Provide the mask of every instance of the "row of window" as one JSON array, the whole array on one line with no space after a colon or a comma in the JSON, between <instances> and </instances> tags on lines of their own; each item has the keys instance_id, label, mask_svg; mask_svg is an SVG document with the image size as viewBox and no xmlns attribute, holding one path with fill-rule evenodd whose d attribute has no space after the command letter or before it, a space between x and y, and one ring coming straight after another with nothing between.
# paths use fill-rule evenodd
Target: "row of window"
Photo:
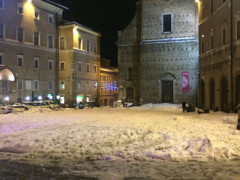
<instances>
[{"instance_id":1,"label":"row of window","mask_svg":"<svg viewBox=\"0 0 240 180\"><path fill-rule=\"evenodd\" d=\"M100 75L100 81L104 81L102 82L106 81L104 82L109 81L116 81L117 80L116 76L114 77L112 76Z\"/></svg>"},{"instance_id":2,"label":"row of window","mask_svg":"<svg viewBox=\"0 0 240 180\"><path fill-rule=\"evenodd\" d=\"M212 1L210 3L211 7L210 9L212 14L214 11L214 0L210 0ZM222 0L222 3L225 3L226 1L227 0ZM202 7L204 7L203 5Z\"/></svg>"},{"instance_id":3,"label":"row of window","mask_svg":"<svg viewBox=\"0 0 240 180\"><path fill-rule=\"evenodd\" d=\"M215 7L214 2L214 0L209 0L211 1L207 0L204 0L206 1L200 1L202 2L201 7L201 12L199 14L200 21L204 20L202 19L207 17L205 16L210 14L209 13L213 14L214 12L218 7ZM223 2L221 2L222 4L221 4L218 2L217 1L216 5L219 6L223 4L225 3L227 1L225 0L220 0ZM205 11L205 7L207 7L206 10L207 8L208 12ZM205 3L209 3L210 1L210 5Z\"/></svg>"},{"instance_id":4,"label":"row of window","mask_svg":"<svg viewBox=\"0 0 240 180\"><path fill-rule=\"evenodd\" d=\"M17 35L16 40L19 42L24 42L25 36L25 32L24 28L20 27L17 27L16 32ZM37 46L41 45L40 44L40 33L35 31L34 33L33 31L33 44ZM47 47L50 48L54 48L54 36L52 35L47 35ZM4 38L5 31L4 24L2 23L0 23L0 38Z\"/></svg>"},{"instance_id":5,"label":"row of window","mask_svg":"<svg viewBox=\"0 0 240 180\"><path fill-rule=\"evenodd\" d=\"M22 89L31 90L39 90L39 80L25 80L25 89L24 86L24 80L17 80L17 90L24 90ZM2 88L3 92L4 90L8 90L8 82L6 81L2 81ZM53 90L53 81L48 81L48 90Z\"/></svg>"},{"instance_id":6,"label":"row of window","mask_svg":"<svg viewBox=\"0 0 240 180\"><path fill-rule=\"evenodd\" d=\"M226 45L227 41L227 37L226 28L222 28L222 45ZM210 44L210 49L214 49L214 29L211 29ZM236 38L238 40L240 40L240 19L238 22L237 20L236 27L237 25ZM201 40L201 53L204 53L205 51L205 46L204 37L206 36L202 35Z\"/></svg>"},{"instance_id":7,"label":"row of window","mask_svg":"<svg viewBox=\"0 0 240 180\"><path fill-rule=\"evenodd\" d=\"M24 15L24 7L23 3L18 3L17 8L17 13L21 15ZM40 20L40 10L36 8L34 8L33 17L35 19ZM48 23L53 24L54 22L54 15L52 14L48 14ZM0 0L0 9L4 9L4 0Z\"/></svg>"},{"instance_id":8,"label":"row of window","mask_svg":"<svg viewBox=\"0 0 240 180\"><path fill-rule=\"evenodd\" d=\"M63 81L61 81L60 84L60 89L63 90L67 87L65 87L65 82ZM80 80L77 84L77 89L82 89L83 87L82 88L82 83ZM87 81L85 85L86 89L89 89L90 87L90 82ZM98 83L96 82L95 81L92 85L93 88L97 88Z\"/></svg>"},{"instance_id":9,"label":"row of window","mask_svg":"<svg viewBox=\"0 0 240 180\"><path fill-rule=\"evenodd\" d=\"M59 48L61 50L65 50L66 48L66 37L60 37L59 40L60 43ZM82 38L78 38L78 49L83 50L83 40ZM87 40L86 43L86 51L90 52L90 46L91 44L89 40ZM93 52L96 53L97 53L97 43L93 43Z\"/></svg>"},{"instance_id":10,"label":"row of window","mask_svg":"<svg viewBox=\"0 0 240 180\"><path fill-rule=\"evenodd\" d=\"M24 57L21 55L17 55L17 59L16 66L21 67L23 66ZM39 58L38 57L34 57L33 60L33 67L36 68L40 68ZM51 69L52 71L53 67L53 61L54 60L50 59L48 61L48 69ZM4 64L3 59L3 53L0 52L0 64Z\"/></svg>"},{"instance_id":11,"label":"row of window","mask_svg":"<svg viewBox=\"0 0 240 180\"><path fill-rule=\"evenodd\" d=\"M65 69L65 62L60 62L60 67L59 67L61 71L64 71ZM82 71L82 63L80 60L78 63L77 69L78 71ZM90 65L88 62L86 65L86 72L90 72ZM96 73L97 71L97 65L94 65L93 68L93 72Z\"/></svg>"}]
</instances>

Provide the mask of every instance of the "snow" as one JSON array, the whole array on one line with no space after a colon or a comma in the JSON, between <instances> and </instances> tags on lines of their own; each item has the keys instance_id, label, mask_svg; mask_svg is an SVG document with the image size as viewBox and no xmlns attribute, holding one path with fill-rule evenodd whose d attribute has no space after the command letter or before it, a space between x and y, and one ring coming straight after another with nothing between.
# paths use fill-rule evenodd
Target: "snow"
<instances>
[{"instance_id":1,"label":"snow","mask_svg":"<svg viewBox=\"0 0 240 180\"><path fill-rule=\"evenodd\" d=\"M164 161L175 162L189 162L193 161L204 162L210 162L229 161L240 158L240 131L236 130L237 122L237 114L232 113L214 112L210 112L209 114L183 113L180 105L166 104L147 104L139 107L117 108L97 108L81 109L77 110L73 109L63 109L56 111L44 108L34 108L24 112L16 112L9 114L0 115L0 159L21 160L33 161L38 164L42 160L50 161L57 160L61 164L62 161L69 162L81 162L85 164L89 162L94 162L103 168L104 164L111 162L115 164L127 162L141 166L140 164L152 164ZM119 168L114 173L120 179L128 176L125 168L115 165ZM98 170L90 173L103 178L106 176ZM86 165L86 170L91 171L90 165ZM150 173L153 179L155 173Z\"/></svg>"}]
</instances>

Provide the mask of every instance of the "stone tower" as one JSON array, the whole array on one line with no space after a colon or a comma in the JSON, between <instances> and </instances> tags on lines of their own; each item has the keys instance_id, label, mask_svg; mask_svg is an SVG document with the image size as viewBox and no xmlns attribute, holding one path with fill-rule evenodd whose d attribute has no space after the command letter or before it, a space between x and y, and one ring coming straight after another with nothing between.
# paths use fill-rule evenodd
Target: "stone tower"
<instances>
[{"instance_id":1,"label":"stone tower","mask_svg":"<svg viewBox=\"0 0 240 180\"><path fill-rule=\"evenodd\" d=\"M119 33L118 42L119 87L119 98L124 102L132 102L136 105L148 103L180 103L183 101L193 104L197 104L198 78L198 4L193 0L140 0L137 5L137 10L135 16L127 27Z\"/></svg>"}]
</instances>

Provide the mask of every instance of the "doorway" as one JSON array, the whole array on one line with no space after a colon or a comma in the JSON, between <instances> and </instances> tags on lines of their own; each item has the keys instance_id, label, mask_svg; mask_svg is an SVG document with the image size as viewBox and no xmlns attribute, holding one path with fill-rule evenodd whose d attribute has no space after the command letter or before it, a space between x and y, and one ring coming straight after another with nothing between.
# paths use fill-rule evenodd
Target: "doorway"
<instances>
[{"instance_id":1,"label":"doorway","mask_svg":"<svg viewBox=\"0 0 240 180\"><path fill-rule=\"evenodd\" d=\"M221 85L221 110L225 112L228 112L229 111L228 102L228 90L229 92L228 87L228 82L226 78L222 78Z\"/></svg>"},{"instance_id":2,"label":"doorway","mask_svg":"<svg viewBox=\"0 0 240 180\"><path fill-rule=\"evenodd\" d=\"M173 103L173 81L162 81L162 103Z\"/></svg>"},{"instance_id":3,"label":"doorway","mask_svg":"<svg viewBox=\"0 0 240 180\"><path fill-rule=\"evenodd\" d=\"M236 90L235 95L236 93L235 99L236 97L235 101L235 105L236 107L239 103L240 105L240 75L238 75L236 81Z\"/></svg>"},{"instance_id":4,"label":"doorway","mask_svg":"<svg viewBox=\"0 0 240 180\"><path fill-rule=\"evenodd\" d=\"M133 102L133 88L129 87L127 87L126 90L126 102Z\"/></svg>"},{"instance_id":5,"label":"doorway","mask_svg":"<svg viewBox=\"0 0 240 180\"><path fill-rule=\"evenodd\" d=\"M210 108L211 110L215 110L215 83L213 79L212 79L210 83Z\"/></svg>"},{"instance_id":6,"label":"doorway","mask_svg":"<svg viewBox=\"0 0 240 180\"><path fill-rule=\"evenodd\" d=\"M203 79L201 81L201 85L200 89L201 87L200 96L200 108L203 108L204 110L205 106L205 83Z\"/></svg>"}]
</instances>

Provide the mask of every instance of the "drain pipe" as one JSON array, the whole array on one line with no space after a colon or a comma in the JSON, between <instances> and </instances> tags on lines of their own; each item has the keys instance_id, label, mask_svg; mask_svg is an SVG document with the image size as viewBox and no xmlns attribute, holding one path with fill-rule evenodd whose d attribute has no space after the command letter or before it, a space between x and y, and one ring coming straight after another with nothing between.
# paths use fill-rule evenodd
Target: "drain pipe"
<instances>
[{"instance_id":1,"label":"drain pipe","mask_svg":"<svg viewBox=\"0 0 240 180\"><path fill-rule=\"evenodd\" d=\"M230 47L231 59L230 66L231 64L230 71L230 76L231 90L231 94L230 92L231 98L231 110L234 111L234 106L233 91L233 63L234 59L233 55L234 57L233 48L233 0L231 0L230 11L230 28L231 38Z\"/></svg>"}]
</instances>

